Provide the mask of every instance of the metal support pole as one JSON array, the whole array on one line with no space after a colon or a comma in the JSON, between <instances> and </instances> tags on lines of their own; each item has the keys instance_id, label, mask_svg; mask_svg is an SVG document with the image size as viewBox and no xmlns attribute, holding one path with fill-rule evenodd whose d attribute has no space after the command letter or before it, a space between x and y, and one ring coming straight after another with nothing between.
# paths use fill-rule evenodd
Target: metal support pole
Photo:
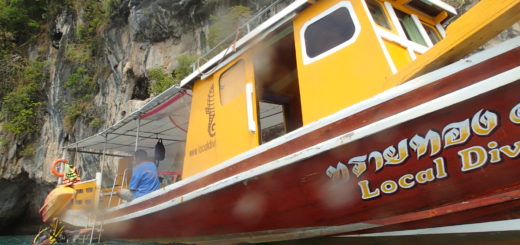
<instances>
[{"instance_id":1,"label":"metal support pole","mask_svg":"<svg viewBox=\"0 0 520 245\"><path fill-rule=\"evenodd\" d=\"M103 152L102 159L100 163L101 173L101 177L103 174L103 170L105 165L106 157L106 151L108 134L105 134L105 139L103 148ZM101 220L100 228L99 230L98 243L101 239L102 232L104 221L104 211L103 209L103 214ZM93 228L91 236L92 234L93 236L94 230ZM115 177L116 179L117 177L117 172ZM100 191L100 194L102 194L102 191ZM109 199L109 204L107 205L110 205L110 201ZM110 198L111 199L112 195ZM95 229L95 226L94 227Z\"/></svg>"},{"instance_id":2,"label":"metal support pole","mask_svg":"<svg viewBox=\"0 0 520 245\"><path fill-rule=\"evenodd\" d=\"M136 136L135 145L134 152L137 151L138 147L138 143L140 130L140 116L138 116L137 121L137 129Z\"/></svg>"}]
</instances>

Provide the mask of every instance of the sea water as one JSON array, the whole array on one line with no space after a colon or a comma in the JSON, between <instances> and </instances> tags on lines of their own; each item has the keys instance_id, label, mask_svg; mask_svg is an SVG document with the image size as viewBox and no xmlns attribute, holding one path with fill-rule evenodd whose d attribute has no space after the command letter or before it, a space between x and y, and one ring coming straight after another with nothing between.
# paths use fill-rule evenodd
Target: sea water
<instances>
[{"instance_id":1,"label":"sea water","mask_svg":"<svg viewBox=\"0 0 520 245\"><path fill-rule=\"evenodd\" d=\"M0 236L0 245L31 245L34 237L33 235L18 235L14 236ZM137 242L115 241L103 241L99 243L95 243L93 244L106 245L121 245L125 244L136 245L155 245L158 243L149 243ZM88 240L87 242L67 243L68 244L77 245L84 244L88 244ZM56 243L59 244L64 244L62 243Z\"/></svg>"}]
</instances>

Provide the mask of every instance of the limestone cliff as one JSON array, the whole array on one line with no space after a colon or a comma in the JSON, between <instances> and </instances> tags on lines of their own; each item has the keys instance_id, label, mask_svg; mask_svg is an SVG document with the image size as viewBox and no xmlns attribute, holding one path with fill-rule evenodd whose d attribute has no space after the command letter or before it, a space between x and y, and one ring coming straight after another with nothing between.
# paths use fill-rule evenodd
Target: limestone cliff
<instances>
[{"instance_id":1,"label":"limestone cliff","mask_svg":"<svg viewBox=\"0 0 520 245\"><path fill-rule=\"evenodd\" d=\"M54 8L45 24L41 28L41 33L24 45L23 53L31 60L40 60L44 62L47 79L44 85L45 101L40 121L32 123L39 125L39 131L30 135L13 135L0 128L0 226L1 234L9 234L17 231L29 224L39 224L38 209L47 194L55 184L56 178L50 174L49 166L55 158L64 157L74 162L84 179L91 179L99 169L99 156L63 151L63 146L94 134L99 130L114 123L140 106L150 97L148 71L158 67L169 73L178 67L177 57L187 54L196 56L208 49L200 38L205 39L210 17L219 11L235 5L243 5L255 11L273 1L136 0L113 0L109 1L71 1L67 4ZM108 17L104 19L99 17L99 2L112 4ZM80 84L69 84L79 79L83 83L90 82L91 89L79 90ZM71 115L75 105L80 111ZM112 173L108 165L104 173ZM104 23L96 23L101 18Z\"/></svg>"}]
</instances>

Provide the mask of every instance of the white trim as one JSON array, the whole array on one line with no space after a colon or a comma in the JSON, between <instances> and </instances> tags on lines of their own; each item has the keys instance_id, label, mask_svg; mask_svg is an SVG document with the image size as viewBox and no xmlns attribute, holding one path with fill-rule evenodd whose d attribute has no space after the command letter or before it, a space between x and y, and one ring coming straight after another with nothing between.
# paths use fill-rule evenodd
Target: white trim
<instances>
[{"instance_id":1,"label":"white trim","mask_svg":"<svg viewBox=\"0 0 520 245\"><path fill-rule=\"evenodd\" d=\"M257 127L254 119L253 102L253 87L252 83L248 83L244 86L246 86L246 100L247 114L248 126L248 130L253 133L256 132Z\"/></svg>"},{"instance_id":2,"label":"white trim","mask_svg":"<svg viewBox=\"0 0 520 245\"><path fill-rule=\"evenodd\" d=\"M386 30L382 28L379 28L378 31L381 36L385 39L389 41L394 42L405 48L412 48L413 50L422 54L426 52L428 49L427 47L420 45L407 39L406 36L404 38Z\"/></svg>"},{"instance_id":3,"label":"white trim","mask_svg":"<svg viewBox=\"0 0 520 245\"><path fill-rule=\"evenodd\" d=\"M369 18L368 18L375 32L376 37L379 44L381 48L383 53L393 75L397 73L397 69L394 62L393 61L382 39L379 29L384 29L378 26L373 19L373 17L366 3L366 1L361 1L364 8ZM386 18L386 13L385 16Z\"/></svg>"},{"instance_id":4,"label":"white trim","mask_svg":"<svg viewBox=\"0 0 520 245\"><path fill-rule=\"evenodd\" d=\"M205 73L201 73L200 76L201 74L200 80L204 80L212 75L223 67L224 67L240 56L246 52L250 50L250 48L256 44L257 43L250 42L250 43L243 44L245 45L240 49L239 49L232 54L229 54L221 63L217 63L211 70ZM279 27L293 19L296 15L294 13L287 16L283 19L276 23L275 25L271 26L269 30L267 30L261 34L258 34L256 38L257 41L263 40L266 37L274 30L278 29Z\"/></svg>"},{"instance_id":5,"label":"white trim","mask_svg":"<svg viewBox=\"0 0 520 245\"><path fill-rule=\"evenodd\" d=\"M129 202L110 209L108 211L115 211L147 200L164 194L170 191L189 184L202 178L234 165L236 163L247 159L299 137L307 133L334 123L344 118L386 102L397 97L410 92L458 72L473 66L516 48L520 47L520 37L516 37L501 44L476 54L466 59L461 60L452 64L409 81L398 86L385 91L373 97L360 102L293 131L289 133L229 159L215 166L168 186L149 194L135 199Z\"/></svg>"},{"instance_id":6,"label":"white trim","mask_svg":"<svg viewBox=\"0 0 520 245\"><path fill-rule=\"evenodd\" d=\"M147 214L157 212L171 207L176 205L222 189L229 186L266 173L278 169L338 147L358 140L414 119L464 101L514 82L520 79L520 66L512 69L477 83L448 94L383 119L333 138L310 147L261 165L255 168L218 181L174 199L140 211L132 213L108 220L104 223L110 223L117 222L139 217Z\"/></svg>"},{"instance_id":7,"label":"white trim","mask_svg":"<svg viewBox=\"0 0 520 245\"><path fill-rule=\"evenodd\" d=\"M426 43L426 44L428 47L432 47L433 45L433 44L428 35L424 27L419 18L415 14L411 14L412 19L417 27L421 35Z\"/></svg>"},{"instance_id":8,"label":"white trim","mask_svg":"<svg viewBox=\"0 0 520 245\"><path fill-rule=\"evenodd\" d=\"M493 232L516 231L520 231L520 219L514 219L508 220L497 221L478 223L459 225L429 228L398 231L388 232L383 232L366 234L352 235L348 235L334 236L337 237L368 237L391 236L399 236L422 235L428 235L451 234L478 233L483 232Z\"/></svg>"},{"instance_id":9,"label":"white trim","mask_svg":"<svg viewBox=\"0 0 520 245\"><path fill-rule=\"evenodd\" d=\"M457 12L455 8L439 0L425 0L438 7L454 15L457 15Z\"/></svg>"},{"instance_id":10,"label":"white trim","mask_svg":"<svg viewBox=\"0 0 520 245\"><path fill-rule=\"evenodd\" d=\"M417 58L415 54L413 49L409 47L408 46L407 50L409 54L411 59L412 59L412 61L416 59Z\"/></svg>"},{"instance_id":11,"label":"white trim","mask_svg":"<svg viewBox=\"0 0 520 245\"><path fill-rule=\"evenodd\" d=\"M438 29L437 30L443 39L446 38L446 32L444 28L441 24L437 24L434 26Z\"/></svg>"},{"instance_id":12,"label":"white trim","mask_svg":"<svg viewBox=\"0 0 520 245\"><path fill-rule=\"evenodd\" d=\"M390 18L393 23L399 36L405 39L406 39L406 35L402 26L401 25L396 13L395 12L393 7L390 2L385 1L384 4L388 13L390 16ZM391 33L394 35L396 34Z\"/></svg>"},{"instance_id":13,"label":"white trim","mask_svg":"<svg viewBox=\"0 0 520 245\"><path fill-rule=\"evenodd\" d=\"M286 20L286 17L298 11L304 5L308 4L308 0L296 0L285 8L261 24L252 31L241 38L236 42L235 46L237 49L242 47L245 44L257 37L258 35L263 34L272 26L282 20ZM198 70L193 72L185 78L180 82L180 87L184 87L196 79L200 75L209 69L216 64L224 58L226 54L226 50L224 50L212 58L198 69Z\"/></svg>"},{"instance_id":14,"label":"white trim","mask_svg":"<svg viewBox=\"0 0 520 245\"><path fill-rule=\"evenodd\" d=\"M361 30L361 26L351 3L346 1L342 1L317 15L304 23L300 31L300 36L302 52L303 64L307 65L321 59L334 53L339 50L344 48L355 42L357 39ZM342 8L342 7L346 8L349 13L355 28L353 35L350 39L312 58L308 56L306 48L305 33L308 27L312 24L320 20L336 10Z\"/></svg>"}]
</instances>

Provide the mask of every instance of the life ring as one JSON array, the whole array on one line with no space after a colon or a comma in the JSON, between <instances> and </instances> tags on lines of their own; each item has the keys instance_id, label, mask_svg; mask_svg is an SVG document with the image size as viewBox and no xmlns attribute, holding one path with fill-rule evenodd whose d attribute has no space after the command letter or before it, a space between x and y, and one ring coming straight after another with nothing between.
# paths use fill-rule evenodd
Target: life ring
<instances>
[{"instance_id":1,"label":"life ring","mask_svg":"<svg viewBox=\"0 0 520 245\"><path fill-rule=\"evenodd\" d=\"M61 173L56 170L55 166L60 163L67 164L68 162L68 160L62 159L56 159L52 164L51 168L50 169L53 175L55 175L57 177L64 177L64 173L63 172Z\"/></svg>"}]
</instances>

